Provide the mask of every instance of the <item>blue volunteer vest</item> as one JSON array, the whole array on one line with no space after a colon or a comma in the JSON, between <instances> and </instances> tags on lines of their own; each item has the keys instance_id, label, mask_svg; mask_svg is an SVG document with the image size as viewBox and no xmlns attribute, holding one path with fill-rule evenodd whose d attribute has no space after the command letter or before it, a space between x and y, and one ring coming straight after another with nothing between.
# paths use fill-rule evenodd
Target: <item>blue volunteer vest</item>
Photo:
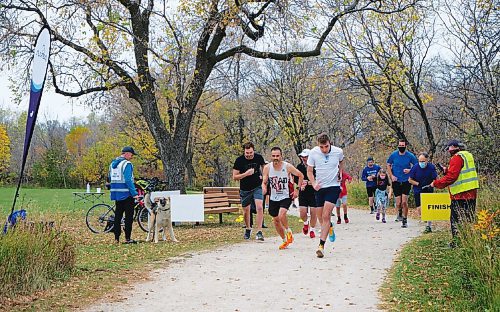
<instances>
[{"instance_id":1,"label":"blue volunteer vest","mask_svg":"<svg viewBox=\"0 0 500 312\"><path fill-rule=\"evenodd\" d=\"M130 191L125 181L124 173L125 167L129 164L133 167L132 163L127 160L122 160L116 168L112 168L112 163L109 168L110 176L110 194L111 200L123 200L131 195ZM132 181L134 178L132 172Z\"/></svg>"}]
</instances>

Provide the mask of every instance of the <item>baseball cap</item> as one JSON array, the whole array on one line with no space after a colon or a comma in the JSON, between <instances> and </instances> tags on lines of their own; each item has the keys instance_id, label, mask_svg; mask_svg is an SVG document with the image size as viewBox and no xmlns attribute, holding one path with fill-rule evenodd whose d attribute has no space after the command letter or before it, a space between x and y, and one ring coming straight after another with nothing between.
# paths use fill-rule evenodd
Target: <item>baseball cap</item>
<instances>
[{"instance_id":1,"label":"baseball cap","mask_svg":"<svg viewBox=\"0 0 500 312\"><path fill-rule=\"evenodd\" d=\"M446 145L446 147L452 146L459 147L463 145L460 141L454 139L449 141L448 142Z\"/></svg>"},{"instance_id":2,"label":"baseball cap","mask_svg":"<svg viewBox=\"0 0 500 312\"><path fill-rule=\"evenodd\" d=\"M369 156L366 161L373 161L374 160L372 156Z\"/></svg>"},{"instance_id":3,"label":"baseball cap","mask_svg":"<svg viewBox=\"0 0 500 312\"><path fill-rule=\"evenodd\" d=\"M298 155L301 157L308 157L310 152L310 149L303 149L301 153Z\"/></svg>"},{"instance_id":4,"label":"baseball cap","mask_svg":"<svg viewBox=\"0 0 500 312\"><path fill-rule=\"evenodd\" d=\"M137 154L131 146L125 146L124 148L123 146L122 153L124 153L129 152L133 154L133 155L137 155Z\"/></svg>"}]
</instances>

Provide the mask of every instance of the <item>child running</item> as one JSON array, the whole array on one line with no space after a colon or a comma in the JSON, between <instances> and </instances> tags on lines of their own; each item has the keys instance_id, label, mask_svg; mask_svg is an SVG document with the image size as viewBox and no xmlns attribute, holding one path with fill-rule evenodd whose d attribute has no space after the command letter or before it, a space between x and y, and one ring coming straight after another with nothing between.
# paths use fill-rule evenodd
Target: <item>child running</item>
<instances>
[{"instance_id":1,"label":"child running","mask_svg":"<svg viewBox=\"0 0 500 312\"><path fill-rule=\"evenodd\" d=\"M376 183L375 198L375 202L377 210L376 216L376 220L380 220L380 215L382 212L382 223L387 223L385 218L386 214L386 209L389 203L389 198L392 197L392 191L390 179L389 179L385 170L381 168L377 174Z\"/></svg>"},{"instance_id":2,"label":"child running","mask_svg":"<svg viewBox=\"0 0 500 312\"><path fill-rule=\"evenodd\" d=\"M349 221L347 213L347 192L346 181L352 182L352 178L345 170L342 174L341 187L341 192L338 199L336 203L337 219L337 224L341 224L341 223L340 209L342 205L344 216L344 221L345 223L349 223Z\"/></svg>"}]
</instances>

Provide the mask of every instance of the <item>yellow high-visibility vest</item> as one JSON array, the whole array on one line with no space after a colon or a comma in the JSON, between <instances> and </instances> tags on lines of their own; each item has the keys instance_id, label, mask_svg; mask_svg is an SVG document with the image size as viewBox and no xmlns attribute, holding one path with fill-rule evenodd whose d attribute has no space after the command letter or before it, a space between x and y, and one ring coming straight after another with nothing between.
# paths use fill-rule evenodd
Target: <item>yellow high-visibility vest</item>
<instances>
[{"instance_id":1,"label":"yellow high-visibility vest","mask_svg":"<svg viewBox=\"0 0 500 312\"><path fill-rule=\"evenodd\" d=\"M450 187L450 193L453 195L474 189L480 188L479 187L478 177L473 157L471 153L467 151L459 151L457 154L463 158L464 164L461 170L458 178Z\"/></svg>"}]
</instances>

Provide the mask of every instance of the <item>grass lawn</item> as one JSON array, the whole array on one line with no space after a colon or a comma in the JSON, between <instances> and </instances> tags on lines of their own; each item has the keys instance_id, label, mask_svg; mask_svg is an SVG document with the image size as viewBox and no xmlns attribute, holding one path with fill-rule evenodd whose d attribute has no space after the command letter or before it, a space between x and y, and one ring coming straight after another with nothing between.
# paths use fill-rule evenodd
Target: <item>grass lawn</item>
<instances>
[{"instance_id":1,"label":"grass lawn","mask_svg":"<svg viewBox=\"0 0 500 312\"><path fill-rule=\"evenodd\" d=\"M142 281L148 278L148 273L151 269L167 265L173 257L188 256L192 252L211 249L243 241L242 223L236 222L238 214L224 214L224 224L218 224L218 215L206 216L206 223L199 226L188 224L175 227L176 236L180 243L164 242L157 244L141 242L135 245L113 245L113 234L92 234L85 225L85 214L90 205L73 205L73 192L82 190L40 189L23 189L17 207L27 208L29 220L54 220L59 227L69 232L75 243L77 256L76 267L71 277L65 280L55 281L52 288L33 294L11 298L0 298L1 309L38 311L78 309L103 298L112 298L116 289L114 285L117 279L120 283L120 287L124 287L128 284ZM0 188L0 216L4 221L10 210L15 189L11 188ZM135 223L132 237L143 241L146 236ZM296 217L290 217L290 223L295 232L300 231L301 224ZM264 236L276 236L274 228L264 229ZM266 224L271 225L270 217L266 213ZM103 198L107 200L108 193Z\"/></svg>"}]
</instances>

